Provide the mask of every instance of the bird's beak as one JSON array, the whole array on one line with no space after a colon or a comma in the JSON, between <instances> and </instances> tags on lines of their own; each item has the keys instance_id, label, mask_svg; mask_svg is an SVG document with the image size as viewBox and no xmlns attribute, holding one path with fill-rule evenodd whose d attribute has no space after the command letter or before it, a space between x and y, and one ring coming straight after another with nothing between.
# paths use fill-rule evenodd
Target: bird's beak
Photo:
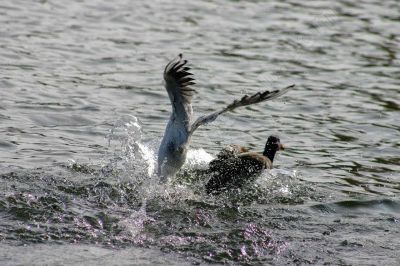
<instances>
[{"instance_id":1,"label":"bird's beak","mask_svg":"<svg viewBox=\"0 0 400 266\"><path fill-rule=\"evenodd\" d=\"M284 145L280 143L278 147L279 147L279 150L285 150L285 146Z\"/></svg>"}]
</instances>

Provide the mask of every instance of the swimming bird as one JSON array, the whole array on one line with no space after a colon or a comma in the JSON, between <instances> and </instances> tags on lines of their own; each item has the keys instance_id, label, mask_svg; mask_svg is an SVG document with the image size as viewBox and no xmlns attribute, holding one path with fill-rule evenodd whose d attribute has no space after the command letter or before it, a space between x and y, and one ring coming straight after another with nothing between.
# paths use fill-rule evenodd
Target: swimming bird
<instances>
[{"instance_id":1,"label":"swimming bird","mask_svg":"<svg viewBox=\"0 0 400 266\"><path fill-rule=\"evenodd\" d=\"M185 162L188 149L194 131L200 126L214 121L220 115L226 112L231 111L239 107L250 105L277 98L285 93L295 85L292 85L280 90L266 91L256 93L250 96L246 95L239 100L235 100L230 104L220 110L207 115L200 116L194 123L192 119L193 113L191 102L195 91L191 86L195 84L190 68L186 66L187 60L183 59L182 54L179 55L167 64L164 71L164 77L165 85L172 107L172 112L166 127L165 132L158 151L158 174L162 182L166 181L170 178L175 176Z\"/></svg>"},{"instance_id":2,"label":"swimming bird","mask_svg":"<svg viewBox=\"0 0 400 266\"><path fill-rule=\"evenodd\" d=\"M206 170L207 175L212 175L206 186L206 192L209 194L217 194L224 190L241 187L246 183L251 181L255 178L265 169L272 169L274 157L277 151L284 149L284 145L282 145L279 138L275 136L270 136L266 143L263 153L253 152L249 151L247 148L236 145L229 146L221 151L214 160L209 163L209 169Z\"/></svg>"}]
</instances>

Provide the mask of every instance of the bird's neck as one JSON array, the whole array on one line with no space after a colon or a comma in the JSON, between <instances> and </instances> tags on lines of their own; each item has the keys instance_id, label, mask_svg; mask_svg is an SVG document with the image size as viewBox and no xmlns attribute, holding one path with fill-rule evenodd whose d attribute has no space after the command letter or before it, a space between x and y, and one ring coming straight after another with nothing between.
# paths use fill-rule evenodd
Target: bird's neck
<instances>
[{"instance_id":1,"label":"bird's neck","mask_svg":"<svg viewBox=\"0 0 400 266\"><path fill-rule=\"evenodd\" d=\"M263 153L263 155L267 157L272 163L275 156L276 152L276 150L269 147L266 147Z\"/></svg>"}]
</instances>

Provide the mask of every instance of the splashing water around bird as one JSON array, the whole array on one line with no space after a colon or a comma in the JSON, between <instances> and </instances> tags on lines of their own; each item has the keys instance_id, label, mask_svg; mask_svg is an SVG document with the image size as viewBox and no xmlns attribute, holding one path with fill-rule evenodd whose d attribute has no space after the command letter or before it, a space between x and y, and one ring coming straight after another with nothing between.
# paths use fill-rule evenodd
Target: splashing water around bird
<instances>
[{"instance_id":1,"label":"splashing water around bird","mask_svg":"<svg viewBox=\"0 0 400 266\"><path fill-rule=\"evenodd\" d=\"M150 178L153 176L156 162L154 156L154 152L151 141L146 141L143 139L142 126L137 118L131 115L124 115L116 120L110 132L107 136L109 147L114 149L115 158L125 169L123 170L130 172L134 170L137 177L140 174L143 178ZM115 140L119 142L115 145L111 146Z\"/></svg>"},{"instance_id":2,"label":"splashing water around bird","mask_svg":"<svg viewBox=\"0 0 400 266\"><path fill-rule=\"evenodd\" d=\"M128 181L138 185L142 199L142 205L138 213L133 215L136 217L140 214L145 218L146 203L148 199L156 197L166 197L170 202L179 199L186 199L192 197L193 192L185 186L177 184L171 184L171 182L164 184L160 184L155 169L157 163L156 156L156 150L160 142L154 137L146 137L143 131L142 125L137 117L130 115L124 115L117 119L107 136L109 147L112 151L112 155L108 162L103 167L108 172L118 172L118 178L122 181ZM193 149L188 151L188 156L183 169L199 169L207 167L207 163L214 158L203 149Z\"/></svg>"}]
</instances>

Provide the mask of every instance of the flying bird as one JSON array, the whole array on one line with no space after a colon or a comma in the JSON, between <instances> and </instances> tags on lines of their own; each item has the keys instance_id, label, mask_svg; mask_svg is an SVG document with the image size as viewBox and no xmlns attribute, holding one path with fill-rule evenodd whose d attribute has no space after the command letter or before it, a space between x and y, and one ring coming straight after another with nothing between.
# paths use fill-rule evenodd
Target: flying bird
<instances>
[{"instance_id":1,"label":"flying bird","mask_svg":"<svg viewBox=\"0 0 400 266\"><path fill-rule=\"evenodd\" d=\"M166 127L165 132L158 151L158 174L162 183L174 177L185 162L192 135L199 126L213 122L219 115L233 110L239 107L246 106L277 98L285 93L289 90L295 86L292 85L280 90L258 92L250 96L246 95L239 100L235 100L230 104L220 110L207 115L200 116L197 120L193 121L193 112L191 102L195 91L191 86L195 84L193 74L189 72L190 68L186 66L187 60L182 59L182 54L180 54L167 64L164 71L165 86L172 106L172 112Z\"/></svg>"}]
</instances>

